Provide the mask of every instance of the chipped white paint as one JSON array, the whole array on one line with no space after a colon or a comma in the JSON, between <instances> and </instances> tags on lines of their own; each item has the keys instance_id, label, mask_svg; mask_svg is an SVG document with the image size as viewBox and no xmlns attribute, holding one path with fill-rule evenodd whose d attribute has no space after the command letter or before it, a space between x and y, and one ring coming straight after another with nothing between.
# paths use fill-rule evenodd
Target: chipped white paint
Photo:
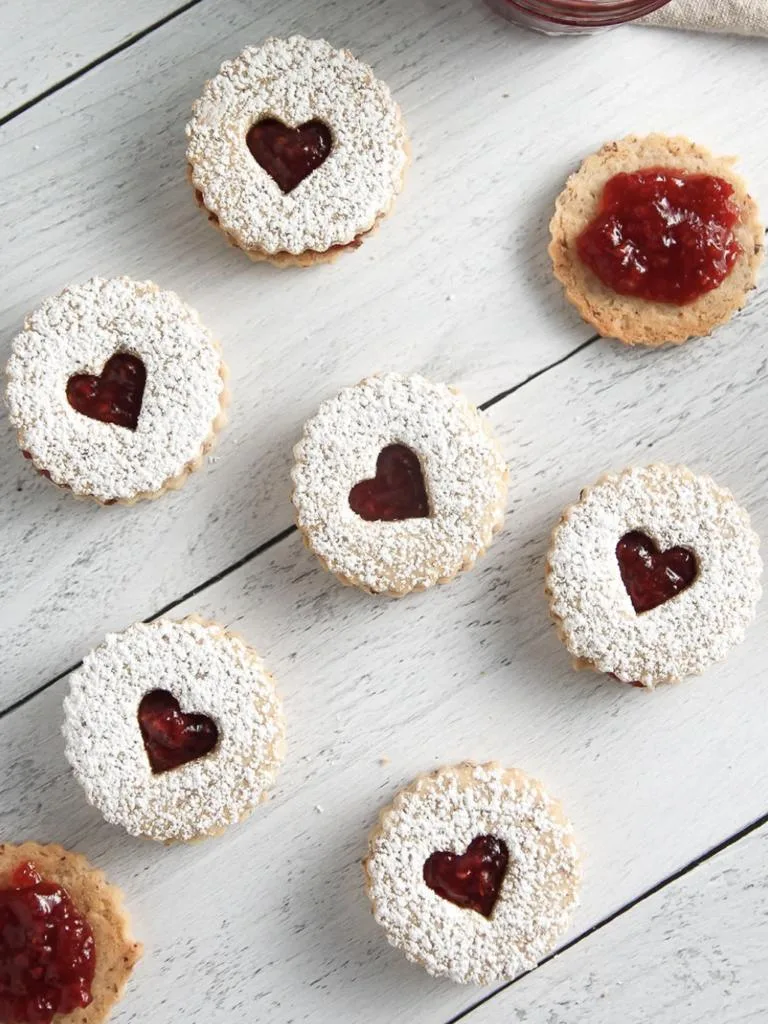
<instances>
[{"instance_id":1,"label":"chipped white paint","mask_svg":"<svg viewBox=\"0 0 768 1024\"><path fill-rule=\"evenodd\" d=\"M757 195L768 202L768 141L753 120L764 104L764 43L632 29L594 38L552 41L510 29L474 0L327 0L270 5L206 0L201 5L0 130L0 216L7 229L1 252L0 331L9 342L25 312L66 283L98 273L151 277L191 301L220 338L233 373L232 422L214 462L175 496L135 509L91 509L36 478L18 455L6 419L0 428L1 707L23 697L83 655L106 632L152 613L231 564L290 523L290 448L321 400L376 369L415 371L459 384L473 401L482 402L567 354L588 336L551 281L544 251L549 210L567 172L601 141L634 130L684 131L720 152L740 152ZM125 887L148 953L115 1020L121 1024L230 1024L234 1020L439 1024L473 1003L478 993L430 979L391 950L370 915L359 868L368 828L397 787L425 769L467 758L496 758L540 776L572 817L586 855L584 896L575 935L765 812L764 602L744 644L702 678L650 694L572 671L547 619L542 572L550 528L583 484L634 461L683 461L732 489L768 537L768 409L765 402L768 301L764 292L716 337L674 352L637 352L600 342L520 389L489 413L511 463L508 525L481 566L449 587L391 604L339 587L292 535L173 612L196 611L234 626L265 655L285 699L289 753L272 802L221 839L167 850L128 838L88 808L64 761L60 729L65 680L0 720L0 831L4 837L54 839L83 849ZM375 237L332 267L292 274L253 266L206 227L183 179L184 123L203 80L247 43L295 29L349 46L391 85L408 121L415 157L402 201ZM681 1024L679 1007L665 1003L666 967L648 961L644 1011L657 1024ZM762 974L743 1016L721 1016L714 988L709 1017L735 1024L768 1000ZM743 898L744 943L759 943L759 902ZM568 983L582 993L589 980L577 964ZM617 931L615 968L624 964Z\"/></svg>"}]
</instances>

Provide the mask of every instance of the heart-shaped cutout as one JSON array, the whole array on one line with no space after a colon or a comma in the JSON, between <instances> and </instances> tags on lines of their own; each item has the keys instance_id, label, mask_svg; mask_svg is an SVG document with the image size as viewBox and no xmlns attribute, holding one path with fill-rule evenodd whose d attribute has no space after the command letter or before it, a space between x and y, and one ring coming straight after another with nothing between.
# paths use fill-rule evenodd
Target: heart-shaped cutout
<instances>
[{"instance_id":1,"label":"heart-shaped cutout","mask_svg":"<svg viewBox=\"0 0 768 1024\"><path fill-rule=\"evenodd\" d=\"M686 547L674 547L662 552L655 542L641 531L631 531L621 538L615 550L622 580L637 614L645 613L665 603L692 585L698 576L698 564L695 554Z\"/></svg>"},{"instance_id":2,"label":"heart-shaped cutout","mask_svg":"<svg viewBox=\"0 0 768 1024\"><path fill-rule=\"evenodd\" d=\"M393 444L384 448L378 455L375 478L357 483L351 490L349 496L350 508L365 521L399 521L407 519L429 517L430 513L428 497L418 456L404 444Z\"/></svg>"},{"instance_id":3,"label":"heart-shaped cutout","mask_svg":"<svg viewBox=\"0 0 768 1024\"><path fill-rule=\"evenodd\" d=\"M256 161L277 184L284 193L289 193L324 162L330 154L333 142L332 134L328 126L318 120L312 120L297 127L289 127L276 118L266 118L255 123L248 132L246 138L247 147Z\"/></svg>"},{"instance_id":4,"label":"heart-shaped cutout","mask_svg":"<svg viewBox=\"0 0 768 1024\"><path fill-rule=\"evenodd\" d=\"M507 871L509 856L506 842L491 835L483 835L474 838L463 854L444 852L433 852L424 863L423 876L426 885L440 897L462 908L474 910L489 919L497 900Z\"/></svg>"},{"instance_id":5,"label":"heart-shaped cutout","mask_svg":"<svg viewBox=\"0 0 768 1024\"><path fill-rule=\"evenodd\" d=\"M146 381L146 369L141 359L129 353L116 353L106 363L101 375L77 374L69 378L66 389L67 398L70 404L78 413L101 422L119 425L133 431L137 429Z\"/></svg>"},{"instance_id":6,"label":"heart-shaped cutout","mask_svg":"<svg viewBox=\"0 0 768 1024\"><path fill-rule=\"evenodd\" d=\"M176 698L166 690L154 690L145 695L140 704L138 714L139 727L153 774L160 774L202 757L214 749L219 739L218 729L214 721L205 715L183 712Z\"/></svg>"}]
</instances>

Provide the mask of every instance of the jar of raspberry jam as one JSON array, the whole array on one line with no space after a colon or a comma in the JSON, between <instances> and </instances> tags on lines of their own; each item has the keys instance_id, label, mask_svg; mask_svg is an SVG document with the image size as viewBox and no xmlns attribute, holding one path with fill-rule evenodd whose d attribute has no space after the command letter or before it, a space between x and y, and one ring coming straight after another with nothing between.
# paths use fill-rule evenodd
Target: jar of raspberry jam
<instances>
[{"instance_id":1,"label":"jar of raspberry jam","mask_svg":"<svg viewBox=\"0 0 768 1024\"><path fill-rule=\"evenodd\" d=\"M588 32L629 22L655 11L666 5L671 0L488 0L490 6L508 19L549 34L560 34Z\"/></svg>"}]
</instances>

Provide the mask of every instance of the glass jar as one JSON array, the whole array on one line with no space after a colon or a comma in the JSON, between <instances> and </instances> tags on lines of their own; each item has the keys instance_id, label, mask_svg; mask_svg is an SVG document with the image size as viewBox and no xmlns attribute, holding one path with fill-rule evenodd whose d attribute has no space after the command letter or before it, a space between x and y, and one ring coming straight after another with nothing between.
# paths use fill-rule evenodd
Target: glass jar
<instances>
[{"instance_id":1,"label":"glass jar","mask_svg":"<svg viewBox=\"0 0 768 1024\"><path fill-rule=\"evenodd\" d=\"M665 6L670 0L488 0L491 6L508 19L549 34L562 34L578 32L587 32L632 21Z\"/></svg>"}]
</instances>

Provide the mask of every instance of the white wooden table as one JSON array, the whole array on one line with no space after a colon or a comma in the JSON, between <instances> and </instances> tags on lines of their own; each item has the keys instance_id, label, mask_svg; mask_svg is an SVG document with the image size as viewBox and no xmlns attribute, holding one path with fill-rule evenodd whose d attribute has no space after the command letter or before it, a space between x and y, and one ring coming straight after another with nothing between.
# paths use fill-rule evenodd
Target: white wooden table
<instances>
[{"instance_id":1,"label":"white wooden table","mask_svg":"<svg viewBox=\"0 0 768 1024\"><path fill-rule=\"evenodd\" d=\"M633 351L596 339L565 304L550 275L545 249L549 209L567 173L601 142L636 130L683 132L721 152L737 152L758 197L768 208L767 44L631 28L592 38L553 40L517 32L473 0L137 0L0 0L2 67L0 310L4 357L24 313L62 285L98 273L148 277L187 296L222 340L233 375L233 418L213 461L179 493L132 509L91 507L57 491L23 464L4 416L1 447L0 838L54 840L84 851L125 888L146 955L115 1018L121 1024L232 1024L236 1021L573 1024L729 1024L764 1021L768 1012L768 818L764 603L745 644L704 678L649 694L573 672L548 620L541 587L548 534L561 508L604 470L655 459L686 462L733 488L768 537L768 292L714 337L675 351ZM272 802L244 825L202 845L167 849L125 837L86 805L64 762L59 725L68 672L105 632L161 613L197 612L233 625L259 647L279 680L289 720L289 754ZM329 268L293 273L254 266L219 240L196 209L184 179L184 126L191 103L222 59L265 37L294 31L324 36L371 62L402 102L416 157L395 214L363 248ZM389 948L369 913L359 864L376 810L418 772L462 758L499 759L539 775L567 806L587 857L583 900L561 955L496 994L432 980ZM292 444L321 399L374 370L414 371L455 383L488 409L509 458L512 482L507 528L476 570L451 586L393 604L346 590L321 571L293 532L288 479Z\"/></svg>"}]
</instances>

